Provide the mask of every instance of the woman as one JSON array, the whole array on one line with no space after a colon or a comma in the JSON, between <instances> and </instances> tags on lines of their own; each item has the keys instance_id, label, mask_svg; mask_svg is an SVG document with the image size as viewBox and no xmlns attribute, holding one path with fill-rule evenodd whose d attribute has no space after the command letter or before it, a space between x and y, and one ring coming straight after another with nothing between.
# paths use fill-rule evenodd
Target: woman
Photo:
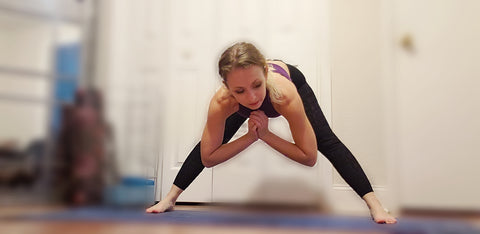
<instances>
[{"instance_id":1,"label":"woman","mask_svg":"<svg viewBox=\"0 0 480 234\"><path fill-rule=\"evenodd\" d=\"M318 150L325 155L344 179L366 203L375 222L380 223L396 223L396 219L386 212L375 195L368 179L357 161L348 149L335 135L330 128L323 114L312 90L306 82L305 77L297 68L279 61L266 61L264 57L252 44L243 42L229 47L221 56L219 63L219 73L223 80L223 85L212 98L209 107L207 121L201 140L189 155L179 172L170 191L164 199L157 204L147 209L146 212L153 213L163 212L172 209L178 196L183 192L205 167L212 167L233 157L259 139L292 160L307 166L315 166ZM268 130L268 118L278 117L284 115L289 124L294 143L288 142ZM228 142L242 124L248 118L248 133L232 142Z\"/></svg>"}]
</instances>

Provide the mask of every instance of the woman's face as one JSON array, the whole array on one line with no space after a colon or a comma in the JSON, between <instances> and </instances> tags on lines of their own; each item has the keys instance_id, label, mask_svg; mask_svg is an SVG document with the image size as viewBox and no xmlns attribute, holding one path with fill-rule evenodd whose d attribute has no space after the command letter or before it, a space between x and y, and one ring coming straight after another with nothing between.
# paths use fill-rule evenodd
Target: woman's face
<instances>
[{"instance_id":1,"label":"woman's face","mask_svg":"<svg viewBox=\"0 0 480 234\"><path fill-rule=\"evenodd\" d=\"M229 90L238 103L250 109L255 110L261 106L266 95L266 83L265 70L259 66L252 65L246 68L235 68L227 74L227 79L226 83Z\"/></svg>"}]
</instances>

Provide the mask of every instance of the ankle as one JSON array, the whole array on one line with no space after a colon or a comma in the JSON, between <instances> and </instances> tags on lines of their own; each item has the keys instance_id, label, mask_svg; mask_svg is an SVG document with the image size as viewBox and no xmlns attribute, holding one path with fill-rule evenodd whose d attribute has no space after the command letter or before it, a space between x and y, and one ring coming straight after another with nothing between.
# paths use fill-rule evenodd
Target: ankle
<instances>
[{"instance_id":1,"label":"ankle","mask_svg":"<svg viewBox=\"0 0 480 234\"><path fill-rule=\"evenodd\" d=\"M163 200L163 201L168 202L174 204L175 204L175 203L177 199L177 197L171 194L166 194L168 195L164 197Z\"/></svg>"},{"instance_id":2,"label":"ankle","mask_svg":"<svg viewBox=\"0 0 480 234\"><path fill-rule=\"evenodd\" d=\"M371 193L368 193L362 197L366 204L367 204L368 208L372 210L373 209L384 209L382 205L376 196L373 192L369 192Z\"/></svg>"},{"instance_id":3,"label":"ankle","mask_svg":"<svg viewBox=\"0 0 480 234\"><path fill-rule=\"evenodd\" d=\"M180 195L180 194L184 191L175 185L172 185L171 189L170 190L165 198L166 199L167 199L174 204Z\"/></svg>"}]
</instances>

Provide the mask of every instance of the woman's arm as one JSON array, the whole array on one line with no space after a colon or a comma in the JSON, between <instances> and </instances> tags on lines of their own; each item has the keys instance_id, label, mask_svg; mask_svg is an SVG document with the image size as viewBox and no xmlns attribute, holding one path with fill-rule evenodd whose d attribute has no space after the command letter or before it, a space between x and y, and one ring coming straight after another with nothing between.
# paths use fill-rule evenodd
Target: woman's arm
<instances>
[{"instance_id":1,"label":"woman's arm","mask_svg":"<svg viewBox=\"0 0 480 234\"><path fill-rule=\"evenodd\" d=\"M277 111L285 117L289 123L294 143L284 140L268 130L268 119L263 112L257 111L251 114L250 118L253 119L257 126L258 137L280 153L297 162L307 166L314 166L317 159L317 149L316 138L312 127L305 113L301 99L297 92L295 87L289 87L289 84L285 84L283 91L285 95L284 103L280 104L276 104Z\"/></svg>"},{"instance_id":2,"label":"woman's arm","mask_svg":"<svg viewBox=\"0 0 480 234\"><path fill-rule=\"evenodd\" d=\"M212 167L225 161L233 157L253 143L258 139L255 126L254 126L252 121L248 121L249 130L247 134L233 141L226 144L222 144L223 137L225 126L225 122L228 116L229 116L238 110L238 103L230 96L226 95L225 90L219 90L215 96L211 100L208 112L207 122L205 126L201 141L201 157L203 165L207 167Z\"/></svg>"}]
</instances>

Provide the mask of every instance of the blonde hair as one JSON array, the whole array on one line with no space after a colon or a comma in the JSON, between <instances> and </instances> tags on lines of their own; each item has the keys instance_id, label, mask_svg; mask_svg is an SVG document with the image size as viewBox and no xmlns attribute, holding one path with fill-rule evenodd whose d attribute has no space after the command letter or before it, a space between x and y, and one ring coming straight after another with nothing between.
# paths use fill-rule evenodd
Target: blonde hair
<instances>
[{"instance_id":1,"label":"blonde hair","mask_svg":"<svg viewBox=\"0 0 480 234\"><path fill-rule=\"evenodd\" d=\"M219 60L218 64L219 74L223 80L226 85L227 77L229 72L236 68L246 68L253 65L258 66L264 69L266 75L267 62L265 58L261 52L252 44L247 42L238 42L226 49L222 54ZM266 87L269 92L270 99L275 103L281 103L283 99L283 95L280 89L278 89L271 79L267 79Z\"/></svg>"}]
</instances>

